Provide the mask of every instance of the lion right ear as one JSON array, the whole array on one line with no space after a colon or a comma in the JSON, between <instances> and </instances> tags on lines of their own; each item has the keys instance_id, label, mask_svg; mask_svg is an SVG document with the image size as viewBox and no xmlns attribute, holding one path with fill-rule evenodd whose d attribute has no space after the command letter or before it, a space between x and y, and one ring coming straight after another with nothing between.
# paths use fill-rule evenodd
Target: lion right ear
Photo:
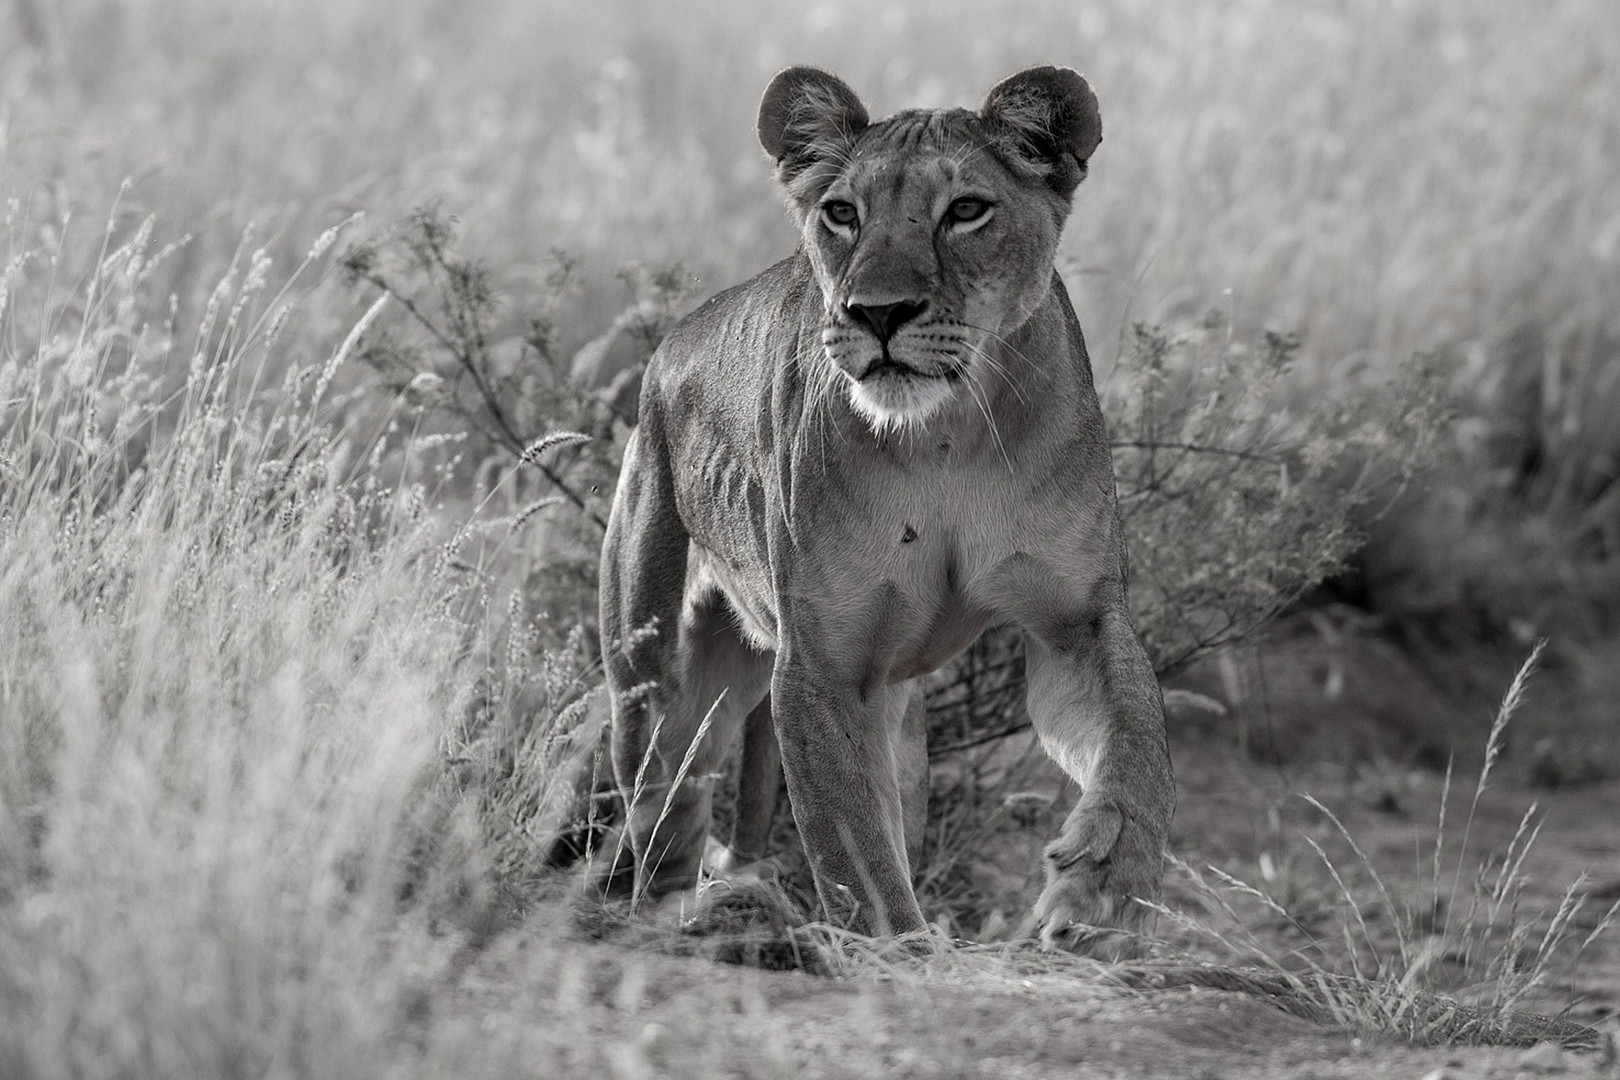
<instances>
[{"instance_id":1,"label":"lion right ear","mask_svg":"<svg viewBox=\"0 0 1620 1080\"><path fill-rule=\"evenodd\" d=\"M1044 65L1015 74L992 88L981 109L981 117L997 131L1012 157L1028 165L1064 198L1069 198L1086 174L1089 160L1102 140L1102 128L1097 98L1085 79L1072 69Z\"/></svg>"},{"instance_id":2,"label":"lion right ear","mask_svg":"<svg viewBox=\"0 0 1620 1080\"><path fill-rule=\"evenodd\" d=\"M867 110L852 90L841 79L815 68L799 65L782 71L771 81L762 98L757 125L760 142L768 154L777 162L779 180L789 187L815 164L841 159L870 122Z\"/></svg>"}]
</instances>

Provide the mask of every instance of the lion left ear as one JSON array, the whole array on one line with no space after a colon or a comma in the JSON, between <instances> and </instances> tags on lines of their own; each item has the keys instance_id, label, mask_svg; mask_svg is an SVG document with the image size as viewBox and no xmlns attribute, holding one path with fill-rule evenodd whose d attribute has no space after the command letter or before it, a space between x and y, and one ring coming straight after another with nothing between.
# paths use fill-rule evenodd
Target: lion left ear
<instances>
[{"instance_id":1,"label":"lion left ear","mask_svg":"<svg viewBox=\"0 0 1620 1080\"><path fill-rule=\"evenodd\" d=\"M761 145L777 164L779 181L791 188L794 181L819 161L842 158L869 123L868 112L852 89L831 73L800 65L780 72L767 87L761 102L757 127Z\"/></svg>"},{"instance_id":2,"label":"lion left ear","mask_svg":"<svg viewBox=\"0 0 1620 1080\"><path fill-rule=\"evenodd\" d=\"M1058 193L1068 198L1085 176L1089 159L1103 138L1098 100L1085 79L1072 69L1050 66L1031 68L1003 80L989 92L979 114L983 120L1006 137L1013 152L1040 173Z\"/></svg>"}]
</instances>

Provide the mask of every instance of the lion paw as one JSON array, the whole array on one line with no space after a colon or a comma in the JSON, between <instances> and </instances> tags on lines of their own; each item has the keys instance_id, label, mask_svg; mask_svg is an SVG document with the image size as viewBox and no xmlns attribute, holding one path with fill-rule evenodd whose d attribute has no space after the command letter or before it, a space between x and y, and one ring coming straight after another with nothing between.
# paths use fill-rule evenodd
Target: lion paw
<instances>
[{"instance_id":1,"label":"lion paw","mask_svg":"<svg viewBox=\"0 0 1620 1080\"><path fill-rule=\"evenodd\" d=\"M1034 908L1031 929L1047 948L1059 948L1115 962L1141 955L1154 922L1155 911L1140 901L1156 901L1162 872L1162 837L1126 812L1112 799L1085 798L1060 837L1045 849L1047 883Z\"/></svg>"}]
</instances>

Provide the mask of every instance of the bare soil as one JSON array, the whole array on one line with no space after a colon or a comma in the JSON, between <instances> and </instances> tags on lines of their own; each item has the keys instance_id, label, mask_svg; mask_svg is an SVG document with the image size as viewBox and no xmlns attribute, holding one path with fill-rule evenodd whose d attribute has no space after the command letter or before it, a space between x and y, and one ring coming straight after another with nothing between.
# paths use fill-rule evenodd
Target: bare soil
<instances>
[{"instance_id":1,"label":"bare soil","mask_svg":"<svg viewBox=\"0 0 1620 1080\"><path fill-rule=\"evenodd\" d=\"M846 978L758 970L618 945L581 942L540 917L481 951L433 1008L436 1023L464 1026L471 1037L511 1040L514 1075L648 1077L1233 1077L1274 1078L1620 1076L1611 1054L1540 1047L1415 1047L1300 1018L1257 995L1183 986L1159 991L1128 987L1107 965L1047 956L1011 943L914 961L874 961ZM1172 741L1181 797L1172 849L1195 869L1215 865L1266 889L1300 916L1296 925L1257 917L1247 928L1278 958L1326 940L1329 955L1349 909L1305 836L1316 838L1363 898L1360 866L1336 827L1302 797L1309 792L1334 811L1397 896L1431 896L1444 775L1398 759L1422 740L1399 739L1401 697L1363 686L1344 708L1344 676L1311 655L1286 654L1294 710L1315 713L1312 730L1332 737L1334 760L1312 761L1296 724L1288 753L1257 752L1237 708L1205 725L1180 725ZM1522 910L1552 912L1573 884L1588 899L1576 925L1583 936L1620 893L1620 782L1534 790L1504 767L1481 798L1469 832L1465 866L1498 862L1534 803L1541 830L1523 864ZM1575 968L1555 966L1549 984L1523 1006L1594 1025L1611 1025L1620 1008L1620 932L1598 937ZM1009 903L1021 902L1037 884L1028 860L1052 822L1009 817L965 873L1001 886ZM1448 805L1437 926L1464 916L1473 876L1465 871L1451 899L1455 860L1473 791L1472 774L1455 778ZM1238 963L1214 942L1160 920L1165 952L1187 962ZM1218 924L1184 874L1167 880L1166 903ZM1351 662L1349 681L1397 681L1412 675L1385 654L1369 664ZM1391 920L1366 907L1368 932L1382 949L1392 947ZM1470 1001L1480 990L1460 983L1447 989ZM1048 790L1066 801L1058 775L1047 773Z\"/></svg>"}]
</instances>

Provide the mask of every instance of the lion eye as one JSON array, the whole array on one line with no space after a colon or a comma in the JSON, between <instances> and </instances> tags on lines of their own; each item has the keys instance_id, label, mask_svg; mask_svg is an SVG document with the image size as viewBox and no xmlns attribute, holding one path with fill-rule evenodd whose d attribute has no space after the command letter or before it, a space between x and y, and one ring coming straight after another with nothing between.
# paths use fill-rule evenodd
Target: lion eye
<instances>
[{"instance_id":1,"label":"lion eye","mask_svg":"<svg viewBox=\"0 0 1620 1080\"><path fill-rule=\"evenodd\" d=\"M948 212L948 219L954 223L967 223L975 221L983 217L990 210L990 203L983 199L972 197L963 197L954 200L950 205Z\"/></svg>"},{"instance_id":2,"label":"lion eye","mask_svg":"<svg viewBox=\"0 0 1620 1080\"><path fill-rule=\"evenodd\" d=\"M823 215L829 223L835 226L845 228L855 225L858 218L857 208L850 202L839 200L831 200L822 205Z\"/></svg>"}]
</instances>

